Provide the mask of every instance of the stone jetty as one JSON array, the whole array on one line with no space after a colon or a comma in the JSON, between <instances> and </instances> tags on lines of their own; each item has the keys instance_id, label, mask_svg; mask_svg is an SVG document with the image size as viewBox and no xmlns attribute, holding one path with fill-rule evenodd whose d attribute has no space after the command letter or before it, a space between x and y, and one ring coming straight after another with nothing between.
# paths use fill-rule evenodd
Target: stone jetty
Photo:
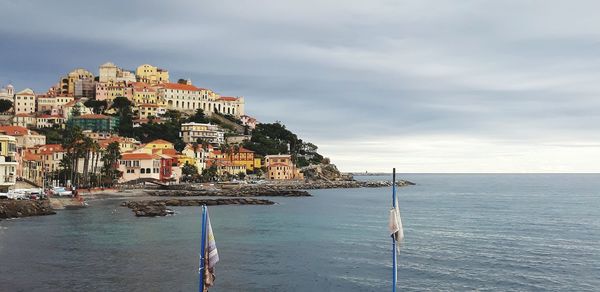
<instances>
[{"instance_id":1,"label":"stone jetty","mask_svg":"<svg viewBox=\"0 0 600 292\"><path fill-rule=\"evenodd\" d=\"M198 196L237 197L307 197L312 195L305 190L318 189L347 188L366 188L391 187L391 181L314 181L312 182L273 182L261 184L241 184L235 187L221 188L207 188L194 184L183 184L166 186L159 190L150 190L146 192L152 196L166 196L175 197ZM414 183L402 180L396 183L398 187L414 185Z\"/></svg>"},{"instance_id":2,"label":"stone jetty","mask_svg":"<svg viewBox=\"0 0 600 292\"><path fill-rule=\"evenodd\" d=\"M142 217L146 217L165 216L173 213L174 212L166 207L169 206L198 206L205 205L209 206L222 205L271 205L276 204L272 201L263 199L247 198L220 198L218 199L176 199L154 200L130 201L122 202L121 206L130 208L135 214L135 216Z\"/></svg>"},{"instance_id":3,"label":"stone jetty","mask_svg":"<svg viewBox=\"0 0 600 292\"><path fill-rule=\"evenodd\" d=\"M33 216L51 215L56 214L51 208L48 200L0 200L0 219L15 218Z\"/></svg>"}]
</instances>

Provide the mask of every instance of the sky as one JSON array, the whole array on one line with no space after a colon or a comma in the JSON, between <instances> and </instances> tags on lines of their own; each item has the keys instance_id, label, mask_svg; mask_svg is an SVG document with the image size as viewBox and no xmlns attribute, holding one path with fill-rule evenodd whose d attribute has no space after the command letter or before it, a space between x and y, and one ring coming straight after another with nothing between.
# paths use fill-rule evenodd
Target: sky
<instances>
[{"instance_id":1,"label":"sky","mask_svg":"<svg viewBox=\"0 0 600 292\"><path fill-rule=\"evenodd\" d=\"M83 67L98 75L98 66L108 61L130 70L147 63L168 69L172 80L189 77L196 86L211 88L222 95L245 96L247 113L262 122L280 121L304 140L312 142L343 171L389 172L393 166L403 173L526 172L600 172L600 17L600 2L592 1L463 0L459 1L400 0L344 1L281 0L233 1L114 1L54 1L0 0L0 87L10 82L19 90L29 87L41 93L74 68Z\"/></svg>"}]
</instances>

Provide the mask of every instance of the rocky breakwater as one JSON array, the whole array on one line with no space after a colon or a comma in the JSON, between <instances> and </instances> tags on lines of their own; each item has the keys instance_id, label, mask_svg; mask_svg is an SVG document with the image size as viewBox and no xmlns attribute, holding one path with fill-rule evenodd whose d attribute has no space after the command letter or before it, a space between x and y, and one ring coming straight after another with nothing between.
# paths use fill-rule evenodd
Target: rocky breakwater
<instances>
[{"instance_id":1,"label":"rocky breakwater","mask_svg":"<svg viewBox=\"0 0 600 292\"><path fill-rule=\"evenodd\" d=\"M46 200L12 200L0 200L0 219L14 218L23 217L34 216L51 215L56 214L52 209L48 201Z\"/></svg>"},{"instance_id":2,"label":"rocky breakwater","mask_svg":"<svg viewBox=\"0 0 600 292\"><path fill-rule=\"evenodd\" d=\"M391 187L392 185L391 181L357 181L352 180L348 181L316 181L302 182L282 183L278 183L275 187L280 189L291 190L323 189L338 188L368 188L387 187ZM396 182L396 186L401 187L415 185L415 184L409 181L401 180Z\"/></svg>"},{"instance_id":3,"label":"rocky breakwater","mask_svg":"<svg viewBox=\"0 0 600 292\"><path fill-rule=\"evenodd\" d=\"M250 198L221 198L217 199L178 199L156 200L132 201L128 201L121 203L121 206L128 207L134 212L136 217L148 217L165 216L173 213L174 212L166 207L169 206L200 206L205 205L209 206L222 205L272 205L275 203L269 200Z\"/></svg>"},{"instance_id":4,"label":"rocky breakwater","mask_svg":"<svg viewBox=\"0 0 600 292\"><path fill-rule=\"evenodd\" d=\"M149 191L147 193L152 196L171 196L175 197L196 196L206 196L229 197L310 197L311 195L307 191L282 187L275 185L244 185L239 187L228 189L201 189L176 187L176 189Z\"/></svg>"}]
</instances>

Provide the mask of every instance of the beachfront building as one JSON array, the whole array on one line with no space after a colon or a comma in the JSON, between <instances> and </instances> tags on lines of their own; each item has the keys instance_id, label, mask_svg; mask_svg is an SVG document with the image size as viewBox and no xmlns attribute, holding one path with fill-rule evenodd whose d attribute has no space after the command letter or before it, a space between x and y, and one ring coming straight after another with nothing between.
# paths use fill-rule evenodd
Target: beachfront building
<instances>
[{"instance_id":1,"label":"beachfront building","mask_svg":"<svg viewBox=\"0 0 600 292\"><path fill-rule=\"evenodd\" d=\"M214 151L214 147L209 144L204 146L200 144L188 143L182 151L181 153L185 156L193 160L193 163L197 168L200 174L207 166L205 165L210 158L211 160L211 155ZM184 165L181 162L180 165Z\"/></svg>"},{"instance_id":2,"label":"beachfront building","mask_svg":"<svg viewBox=\"0 0 600 292\"><path fill-rule=\"evenodd\" d=\"M19 166L22 168L18 172L20 178L28 181L39 186L43 184L44 173L43 162L41 156L37 154L33 153L29 151L24 151Z\"/></svg>"},{"instance_id":3,"label":"beachfront building","mask_svg":"<svg viewBox=\"0 0 600 292\"><path fill-rule=\"evenodd\" d=\"M60 79L59 84L59 93L63 95L67 95L74 96L75 92L76 82L83 80L89 80L93 81L94 77L92 73L82 68L78 68L70 72L65 76Z\"/></svg>"},{"instance_id":4,"label":"beachfront building","mask_svg":"<svg viewBox=\"0 0 600 292\"><path fill-rule=\"evenodd\" d=\"M39 155L41 159L44 171L49 172L53 172L61 170L60 164L63 158L64 158L65 152L63 148L60 144L46 144L33 149L33 153Z\"/></svg>"},{"instance_id":5,"label":"beachfront building","mask_svg":"<svg viewBox=\"0 0 600 292\"><path fill-rule=\"evenodd\" d=\"M219 145L225 142L224 136L224 132L218 125L199 123L192 122L190 123L185 123L181 125L181 129L180 136L185 143L193 143L198 141L198 139L214 145Z\"/></svg>"},{"instance_id":6,"label":"beachfront building","mask_svg":"<svg viewBox=\"0 0 600 292\"><path fill-rule=\"evenodd\" d=\"M237 151L233 149L229 151L230 152L225 154L225 159L233 163L233 165L239 166L243 166L245 170L250 171L248 172L253 172L256 167L260 168L260 165L256 166L255 163L254 151L241 147L238 148Z\"/></svg>"},{"instance_id":7,"label":"beachfront building","mask_svg":"<svg viewBox=\"0 0 600 292\"><path fill-rule=\"evenodd\" d=\"M265 158L265 165L267 168L267 179L274 180L300 180L304 178L302 173L296 168L291 159L291 155L266 155Z\"/></svg>"},{"instance_id":8,"label":"beachfront building","mask_svg":"<svg viewBox=\"0 0 600 292\"><path fill-rule=\"evenodd\" d=\"M114 132L117 128L119 124L119 120L117 117L109 116L98 114L85 114L87 115L75 116L71 117L68 121L70 126L77 126L83 130L90 130L94 132Z\"/></svg>"},{"instance_id":9,"label":"beachfront building","mask_svg":"<svg viewBox=\"0 0 600 292\"><path fill-rule=\"evenodd\" d=\"M15 185L16 181L16 171L18 164L16 157L16 141L15 137L4 135L0 135L0 192L7 192L9 188Z\"/></svg>"},{"instance_id":10,"label":"beachfront building","mask_svg":"<svg viewBox=\"0 0 600 292\"><path fill-rule=\"evenodd\" d=\"M46 144L46 137L24 127L18 126L0 126L0 134L11 136L16 138L16 145L18 149L32 148L33 147Z\"/></svg>"},{"instance_id":11,"label":"beachfront building","mask_svg":"<svg viewBox=\"0 0 600 292\"><path fill-rule=\"evenodd\" d=\"M172 173L173 167L172 160L163 155L144 153L133 153L123 153L119 163L119 169L122 173L122 177L120 178L120 182L125 182L140 179L151 179L163 181L170 180L172 177Z\"/></svg>"},{"instance_id":12,"label":"beachfront building","mask_svg":"<svg viewBox=\"0 0 600 292\"><path fill-rule=\"evenodd\" d=\"M34 113L36 110L36 101L35 94L32 89L27 88L15 94L15 98L13 104L14 114L28 113Z\"/></svg>"}]
</instances>

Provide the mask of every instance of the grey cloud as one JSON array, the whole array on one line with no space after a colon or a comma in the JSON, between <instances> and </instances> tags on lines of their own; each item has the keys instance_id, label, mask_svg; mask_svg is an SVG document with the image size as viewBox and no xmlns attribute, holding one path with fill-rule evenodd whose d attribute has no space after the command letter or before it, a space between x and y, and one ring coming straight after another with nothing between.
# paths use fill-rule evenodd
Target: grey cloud
<instances>
[{"instance_id":1,"label":"grey cloud","mask_svg":"<svg viewBox=\"0 0 600 292\"><path fill-rule=\"evenodd\" d=\"M108 60L130 69L144 62L168 68L174 78L191 78L197 85L211 88L223 94L246 96L248 112L263 121L281 120L307 140L324 141L326 145L351 141L374 140L385 142L387 137L420 137L424 135L447 135L518 144L561 143L568 140L591 144L600 138L600 125L596 112L599 107L600 23L596 16L600 4L592 1L367 1L65 1L60 2L3 0L3 14L0 20L0 85L12 80L18 88L32 87L40 91L55 83L61 75L76 67L97 71L97 66Z\"/></svg>"}]
</instances>

